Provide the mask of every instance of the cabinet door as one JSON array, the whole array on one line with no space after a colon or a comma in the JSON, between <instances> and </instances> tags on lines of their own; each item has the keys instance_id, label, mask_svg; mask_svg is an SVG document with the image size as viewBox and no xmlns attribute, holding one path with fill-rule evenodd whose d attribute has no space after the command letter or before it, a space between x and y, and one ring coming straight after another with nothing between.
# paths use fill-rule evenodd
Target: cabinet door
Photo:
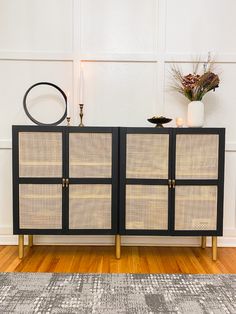
<instances>
[{"instance_id":1,"label":"cabinet door","mask_svg":"<svg viewBox=\"0 0 236 314\"><path fill-rule=\"evenodd\" d=\"M112 229L112 184L70 184L69 199L69 228L73 230L78 229Z\"/></svg>"},{"instance_id":2,"label":"cabinet door","mask_svg":"<svg viewBox=\"0 0 236 314\"><path fill-rule=\"evenodd\" d=\"M62 184L48 184L19 184L19 229L35 229L39 230L46 229L62 229Z\"/></svg>"},{"instance_id":3,"label":"cabinet door","mask_svg":"<svg viewBox=\"0 0 236 314\"><path fill-rule=\"evenodd\" d=\"M159 234L168 232L169 226L170 190L168 184L168 180L171 175L169 164L170 164L170 151L171 131L167 129L135 128L122 128L120 135L120 227L120 232L124 234Z\"/></svg>"},{"instance_id":4,"label":"cabinet door","mask_svg":"<svg viewBox=\"0 0 236 314\"><path fill-rule=\"evenodd\" d=\"M117 194L118 162L117 158L118 148L118 128L87 128L71 128L69 132L69 153L68 157L69 163L69 201L68 228L71 233L95 233L99 234L111 233L115 233L116 229L117 213Z\"/></svg>"},{"instance_id":5,"label":"cabinet door","mask_svg":"<svg viewBox=\"0 0 236 314\"><path fill-rule=\"evenodd\" d=\"M38 131L34 132L27 131L23 131L18 133L19 149L19 177L24 178L24 177L35 178L39 177L42 178L55 178L62 177L62 167L63 163L62 156L62 137L63 133L61 132Z\"/></svg>"},{"instance_id":6,"label":"cabinet door","mask_svg":"<svg viewBox=\"0 0 236 314\"><path fill-rule=\"evenodd\" d=\"M173 229L176 234L203 234L209 232L209 235L218 232L222 229L223 197L224 148L224 131L221 129L207 129L188 129L176 130L174 134L175 140L174 174L175 183L174 194L174 212Z\"/></svg>"},{"instance_id":7,"label":"cabinet door","mask_svg":"<svg viewBox=\"0 0 236 314\"><path fill-rule=\"evenodd\" d=\"M196 134L180 134L176 133L176 163L175 170L176 172L175 177L178 181L180 179L195 180L197 179L202 180L206 179L207 180L218 180L219 154L219 134L202 134L204 133Z\"/></svg>"},{"instance_id":8,"label":"cabinet door","mask_svg":"<svg viewBox=\"0 0 236 314\"><path fill-rule=\"evenodd\" d=\"M75 132L69 134L69 178L107 178L111 179L112 175L112 133L103 133L81 132L79 133Z\"/></svg>"},{"instance_id":9,"label":"cabinet door","mask_svg":"<svg viewBox=\"0 0 236 314\"><path fill-rule=\"evenodd\" d=\"M128 232L128 230L168 230L168 186L164 185L133 184L127 184L125 194L125 228Z\"/></svg>"},{"instance_id":10,"label":"cabinet door","mask_svg":"<svg viewBox=\"0 0 236 314\"><path fill-rule=\"evenodd\" d=\"M181 181L175 188L175 230L192 230L196 231L211 230L217 230L217 199L218 189L217 185L181 185Z\"/></svg>"},{"instance_id":11,"label":"cabinet door","mask_svg":"<svg viewBox=\"0 0 236 314\"><path fill-rule=\"evenodd\" d=\"M21 126L19 127L13 127L13 170L14 184L13 188L14 196L14 233L32 233L36 234L45 233L56 233L62 230L64 194L62 187L62 178L64 174L63 165L64 132L62 127Z\"/></svg>"}]
</instances>

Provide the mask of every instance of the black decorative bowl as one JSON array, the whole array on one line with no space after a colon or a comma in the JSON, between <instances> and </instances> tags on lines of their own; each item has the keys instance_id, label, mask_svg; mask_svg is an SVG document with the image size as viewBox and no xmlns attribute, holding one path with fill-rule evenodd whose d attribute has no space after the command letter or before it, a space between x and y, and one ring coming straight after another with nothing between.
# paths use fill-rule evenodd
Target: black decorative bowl
<instances>
[{"instance_id":1,"label":"black decorative bowl","mask_svg":"<svg viewBox=\"0 0 236 314\"><path fill-rule=\"evenodd\" d=\"M172 121L172 119L161 116L157 117L159 116L155 116L146 120L154 124L156 124L155 128L156 127L162 128L163 126L163 124L167 123L171 121Z\"/></svg>"}]
</instances>

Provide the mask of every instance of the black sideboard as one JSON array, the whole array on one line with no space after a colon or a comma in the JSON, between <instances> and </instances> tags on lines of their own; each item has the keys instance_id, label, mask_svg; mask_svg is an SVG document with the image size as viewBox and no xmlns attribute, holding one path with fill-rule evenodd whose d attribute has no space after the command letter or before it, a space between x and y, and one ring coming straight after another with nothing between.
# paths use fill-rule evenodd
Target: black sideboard
<instances>
[{"instance_id":1,"label":"black sideboard","mask_svg":"<svg viewBox=\"0 0 236 314\"><path fill-rule=\"evenodd\" d=\"M217 236L222 236L223 228L224 153L225 149L225 130L221 128L128 128L106 127L73 127L23 126L13 126L13 233L19 235L19 257L23 258L24 235L29 235L29 244L33 246L33 235L40 234L71 235L75 234L94 235L115 235L116 249L116 257L120 257L121 235L201 236L202 247L206 247L206 236L212 236L213 260L217 259Z\"/></svg>"}]
</instances>

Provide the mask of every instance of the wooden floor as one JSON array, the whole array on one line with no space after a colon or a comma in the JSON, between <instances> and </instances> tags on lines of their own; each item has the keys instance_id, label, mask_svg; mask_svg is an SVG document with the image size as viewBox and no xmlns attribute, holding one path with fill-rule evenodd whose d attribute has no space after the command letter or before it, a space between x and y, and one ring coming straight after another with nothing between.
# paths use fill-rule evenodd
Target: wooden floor
<instances>
[{"instance_id":1,"label":"wooden floor","mask_svg":"<svg viewBox=\"0 0 236 314\"><path fill-rule=\"evenodd\" d=\"M121 256L120 260L115 259L115 248L111 246L102 247L92 246L88 247L82 246L35 246L30 249L25 247L25 256L23 260L18 259L18 246L0 246L0 272L71 272L104 273L210 273L236 273L236 248L218 248L218 260L213 263L211 255L211 248L204 249L200 248L172 247L122 247Z\"/></svg>"}]
</instances>

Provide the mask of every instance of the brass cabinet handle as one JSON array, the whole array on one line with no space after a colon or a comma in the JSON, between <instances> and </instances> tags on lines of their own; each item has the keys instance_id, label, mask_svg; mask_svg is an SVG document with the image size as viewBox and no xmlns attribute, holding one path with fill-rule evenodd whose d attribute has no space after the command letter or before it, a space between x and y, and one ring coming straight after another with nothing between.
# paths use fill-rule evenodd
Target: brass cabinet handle
<instances>
[{"instance_id":1,"label":"brass cabinet handle","mask_svg":"<svg viewBox=\"0 0 236 314\"><path fill-rule=\"evenodd\" d=\"M65 188L65 180L66 182L65 178L62 178L62 187Z\"/></svg>"},{"instance_id":2,"label":"brass cabinet handle","mask_svg":"<svg viewBox=\"0 0 236 314\"><path fill-rule=\"evenodd\" d=\"M172 187L175 188L175 180L173 178L172 183Z\"/></svg>"},{"instance_id":3,"label":"brass cabinet handle","mask_svg":"<svg viewBox=\"0 0 236 314\"><path fill-rule=\"evenodd\" d=\"M170 179L169 178L168 183L169 188L172 188L172 180Z\"/></svg>"},{"instance_id":4,"label":"brass cabinet handle","mask_svg":"<svg viewBox=\"0 0 236 314\"><path fill-rule=\"evenodd\" d=\"M65 181L65 187L68 188L69 186L69 181L68 177Z\"/></svg>"}]
</instances>

